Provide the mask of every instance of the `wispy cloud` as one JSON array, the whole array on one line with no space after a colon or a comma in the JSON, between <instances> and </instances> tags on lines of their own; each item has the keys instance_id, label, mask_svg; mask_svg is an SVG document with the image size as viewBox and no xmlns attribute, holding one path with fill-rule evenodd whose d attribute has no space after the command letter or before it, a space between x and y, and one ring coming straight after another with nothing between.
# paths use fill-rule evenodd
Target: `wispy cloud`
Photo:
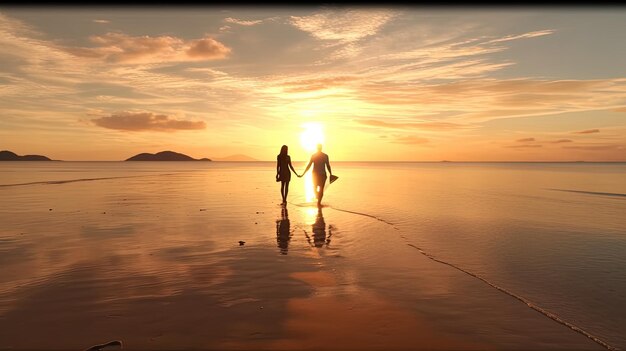
<instances>
[{"instance_id":1,"label":"wispy cloud","mask_svg":"<svg viewBox=\"0 0 626 351\"><path fill-rule=\"evenodd\" d=\"M260 20L243 20L235 18L229 17L228 17L223 20L228 23L236 24L244 26L251 26L262 23L264 21Z\"/></svg>"},{"instance_id":2,"label":"wispy cloud","mask_svg":"<svg viewBox=\"0 0 626 351\"><path fill-rule=\"evenodd\" d=\"M355 76L343 75L337 76L321 77L290 80L284 81L278 84L282 86L284 91L291 93L296 93L313 91L326 89L346 85L344 84L358 80L359 78Z\"/></svg>"},{"instance_id":3,"label":"wispy cloud","mask_svg":"<svg viewBox=\"0 0 626 351\"><path fill-rule=\"evenodd\" d=\"M94 19L93 21L94 23L103 24L107 24L111 22L109 20L101 19Z\"/></svg>"},{"instance_id":4,"label":"wispy cloud","mask_svg":"<svg viewBox=\"0 0 626 351\"><path fill-rule=\"evenodd\" d=\"M468 121L480 122L493 119L539 115L544 114L602 109L621 103L626 93L626 87L624 79L574 80L558 81L527 79L509 79L477 78L471 79L458 79L437 83L420 80L405 82L371 82L361 87L358 92L363 100L377 104L405 106L418 106L432 112L453 111L462 111L458 117ZM447 69L451 69L451 65L446 65ZM452 78L448 75L443 76Z\"/></svg>"},{"instance_id":5,"label":"wispy cloud","mask_svg":"<svg viewBox=\"0 0 626 351\"><path fill-rule=\"evenodd\" d=\"M555 144L562 143L569 143L574 142L570 139L557 139L559 140L550 141L550 143L557 143Z\"/></svg>"},{"instance_id":6,"label":"wispy cloud","mask_svg":"<svg viewBox=\"0 0 626 351\"><path fill-rule=\"evenodd\" d=\"M533 137L529 138L524 138L516 140L516 142L531 142L535 141L535 138L531 138Z\"/></svg>"},{"instance_id":7,"label":"wispy cloud","mask_svg":"<svg viewBox=\"0 0 626 351\"><path fill-rule=\"evenodd\" d=\"M488 41L488 43L495 43L509 41L513 40L530 38L542 36L549 35L555 32L554 30L542 30L538 31L535 31L522 34L518 35L511 35L496 39Z\"/></svg>"},{"instance_id":8,"label":"wispy cloud","mask_svg":"<svg viewBox=\"0 0 626 351\"><path fill-rule=\"evenodd\" d=\"M371 10L355 9L349 10L327 10L308 16L291 16L290 23L301 30L309 33L316 38L322 40L332 40L342 42L353 42L375 34L379 31L381 27L389 21L394 15L393 11L372 9Z\"/></svg>"},{"instance_id":9,"label":"wispy cloud","mask_svg":"<svg viewBox=\"0 0 626 351\"><path fill-rule=\"evenodd\" d=\"M585 130L573 132L575 134L589 134L598 133L601 131L598 129L588 129L590 130Z\"/></svg>"},{"instance_id":10,"label":"wispy cloud","mask_svg":"<svg viewBox=\"0 0 626 351\"><path fill-rule=\"evenodd\" d=\"M543 146L540 144L522 144L520 145L514 145L504 146L507 148L539 148Z\"/></svg>"},{"instance_id":11,"label":"wispy cloud","mask_svg":"<svg viewBox=\"0 0 626 351\"><path fill-rule=\"evenodd\" d=\"M156 131L171 132L181 130L198 130L207 128L205 121L195 121L175 119L167 115L160 114L156 114L149 112L138 112L126 111L112 114L108 116L92 119L92 122L98 126L110 129L125 131Z\"/></svg>"},{"instance_id":12,"label":"wispy cloud","mask_svg":"<svg viewBox=\"0 0 626 351\"><path fill-rule=\"evenodd\" d=\"M593 145L571 146L565 146L562 148L569 149L574 149L592 151L616 150L619 150L626 149L623 145L611 144L613 145Z\"/></svg>"},{"instance_id":13,"label":"wispy cloud","mask_svg":"<svg viewBox=\"0 0 626 351\"><path fill-rule=\"evenodd\" d=\"M425 130L440 131L454 130L470 128L472 127L470 126L456 123L448 122L431 121L413 122L391 122L376 120L355 120L356 122L361 124L379 128L402 129L412 128Z\"/></svg>"}]
</instances>

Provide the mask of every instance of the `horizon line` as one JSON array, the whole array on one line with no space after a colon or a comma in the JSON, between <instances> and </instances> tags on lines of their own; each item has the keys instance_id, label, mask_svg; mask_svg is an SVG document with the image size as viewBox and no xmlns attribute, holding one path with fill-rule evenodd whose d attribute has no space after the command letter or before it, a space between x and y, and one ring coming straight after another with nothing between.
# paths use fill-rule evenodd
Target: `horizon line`
<instances>
[{"instance_id":1,"label":"horizon line","mask_svg":"<svg viewBox=\"0 0 626 351\"><path fill-rule=\"evenodd\" d=\"M402 160L387 161L383 160L335 160L334 163L356 162L371 163L626 163L626 160L618 161L588 161L584 160L568 161L487 161L454 161L450 160L430 161ZM57 160L53 159L49 161L66 162L169 162L175 163L180 162L195 162L199 160L187 161L138 161L116 160ZM269 162L273 163L277 161L274 160L212 160L208 162L227 163L244 163L265 162ZM13 161L1 161L4 162L43 162L41 161L20 161L17 160ZM292 162L307 162L307 160L302 160L300 161L296 160Z\"/></svg>"}]
</instances>

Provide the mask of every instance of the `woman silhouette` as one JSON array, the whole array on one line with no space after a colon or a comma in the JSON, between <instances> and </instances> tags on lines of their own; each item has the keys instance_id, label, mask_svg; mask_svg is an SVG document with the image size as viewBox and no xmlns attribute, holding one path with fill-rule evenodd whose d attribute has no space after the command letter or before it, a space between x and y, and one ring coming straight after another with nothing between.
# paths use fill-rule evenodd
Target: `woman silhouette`
<instances>
[{"instance_id":1,"label":"woman silhouette","mask_svg":"<svg viewBox=\"0 0 626 351\"><path fill-rule=\"evenodd\" d=\"M291 174L290 169L297 175L298 175L292 165L290 156L288 154L288 146L283 144L279 155L277 155L277 167L276 182L281 181L281 195L283 200L282 204L286 204L289 187L289 183L291 178Z\"/></svg>"}]
</instances>

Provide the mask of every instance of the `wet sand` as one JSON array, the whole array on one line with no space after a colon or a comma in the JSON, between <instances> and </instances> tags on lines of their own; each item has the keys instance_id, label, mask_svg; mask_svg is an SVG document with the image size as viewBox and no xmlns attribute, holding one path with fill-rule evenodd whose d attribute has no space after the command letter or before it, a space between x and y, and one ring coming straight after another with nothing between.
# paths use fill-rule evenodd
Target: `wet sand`
<instances>
[{"instance_id":1,"label":"wet sand","mask_svg":"<svg viewBox=\"0 0 626 351\"><path fill-rule=\"evenodd\" d=\"M312 350L463 350L518 349L601 350L601 345L541 314L517 300L458 270L434 261L410 246L396 227L375 218L334 209L330 200L320 213L312 203L305 203L295 190L286 211L275 202L278 189L261 181L229 186L230 173L212 173L210 183L203 174L185 174L46 185L25 193L26 186L0 189L4 198L0 220L7 225L2 233L0 287L0 349L51 349L83 350L93 345L119 339L127 350L223 349Z\"/></svg>"}]
</instances>

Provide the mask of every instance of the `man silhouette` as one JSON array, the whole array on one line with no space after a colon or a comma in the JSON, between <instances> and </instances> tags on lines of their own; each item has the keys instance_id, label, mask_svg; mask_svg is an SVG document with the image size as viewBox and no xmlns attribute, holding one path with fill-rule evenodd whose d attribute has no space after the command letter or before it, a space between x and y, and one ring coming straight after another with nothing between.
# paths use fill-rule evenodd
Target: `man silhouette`
<instances>
[{"instance_id":1,"label":"man silhouette","mask_svg":"<svg viewBox=\"0 0 626 351\"><path fill-rule=\"evenodd\" d=\"M323 196L324 188L325 183L327 178L326 171L326 166L330 174L332 177L332 172L330 164L328 155L322 152L322 144L317 144L317 152L312 155L310 161L307 166L304 172L299 177L303 177L313 164L313 184L316 195L318 206L319 208L321 205L321 201Z\"/></svg>"}]
</instances>

